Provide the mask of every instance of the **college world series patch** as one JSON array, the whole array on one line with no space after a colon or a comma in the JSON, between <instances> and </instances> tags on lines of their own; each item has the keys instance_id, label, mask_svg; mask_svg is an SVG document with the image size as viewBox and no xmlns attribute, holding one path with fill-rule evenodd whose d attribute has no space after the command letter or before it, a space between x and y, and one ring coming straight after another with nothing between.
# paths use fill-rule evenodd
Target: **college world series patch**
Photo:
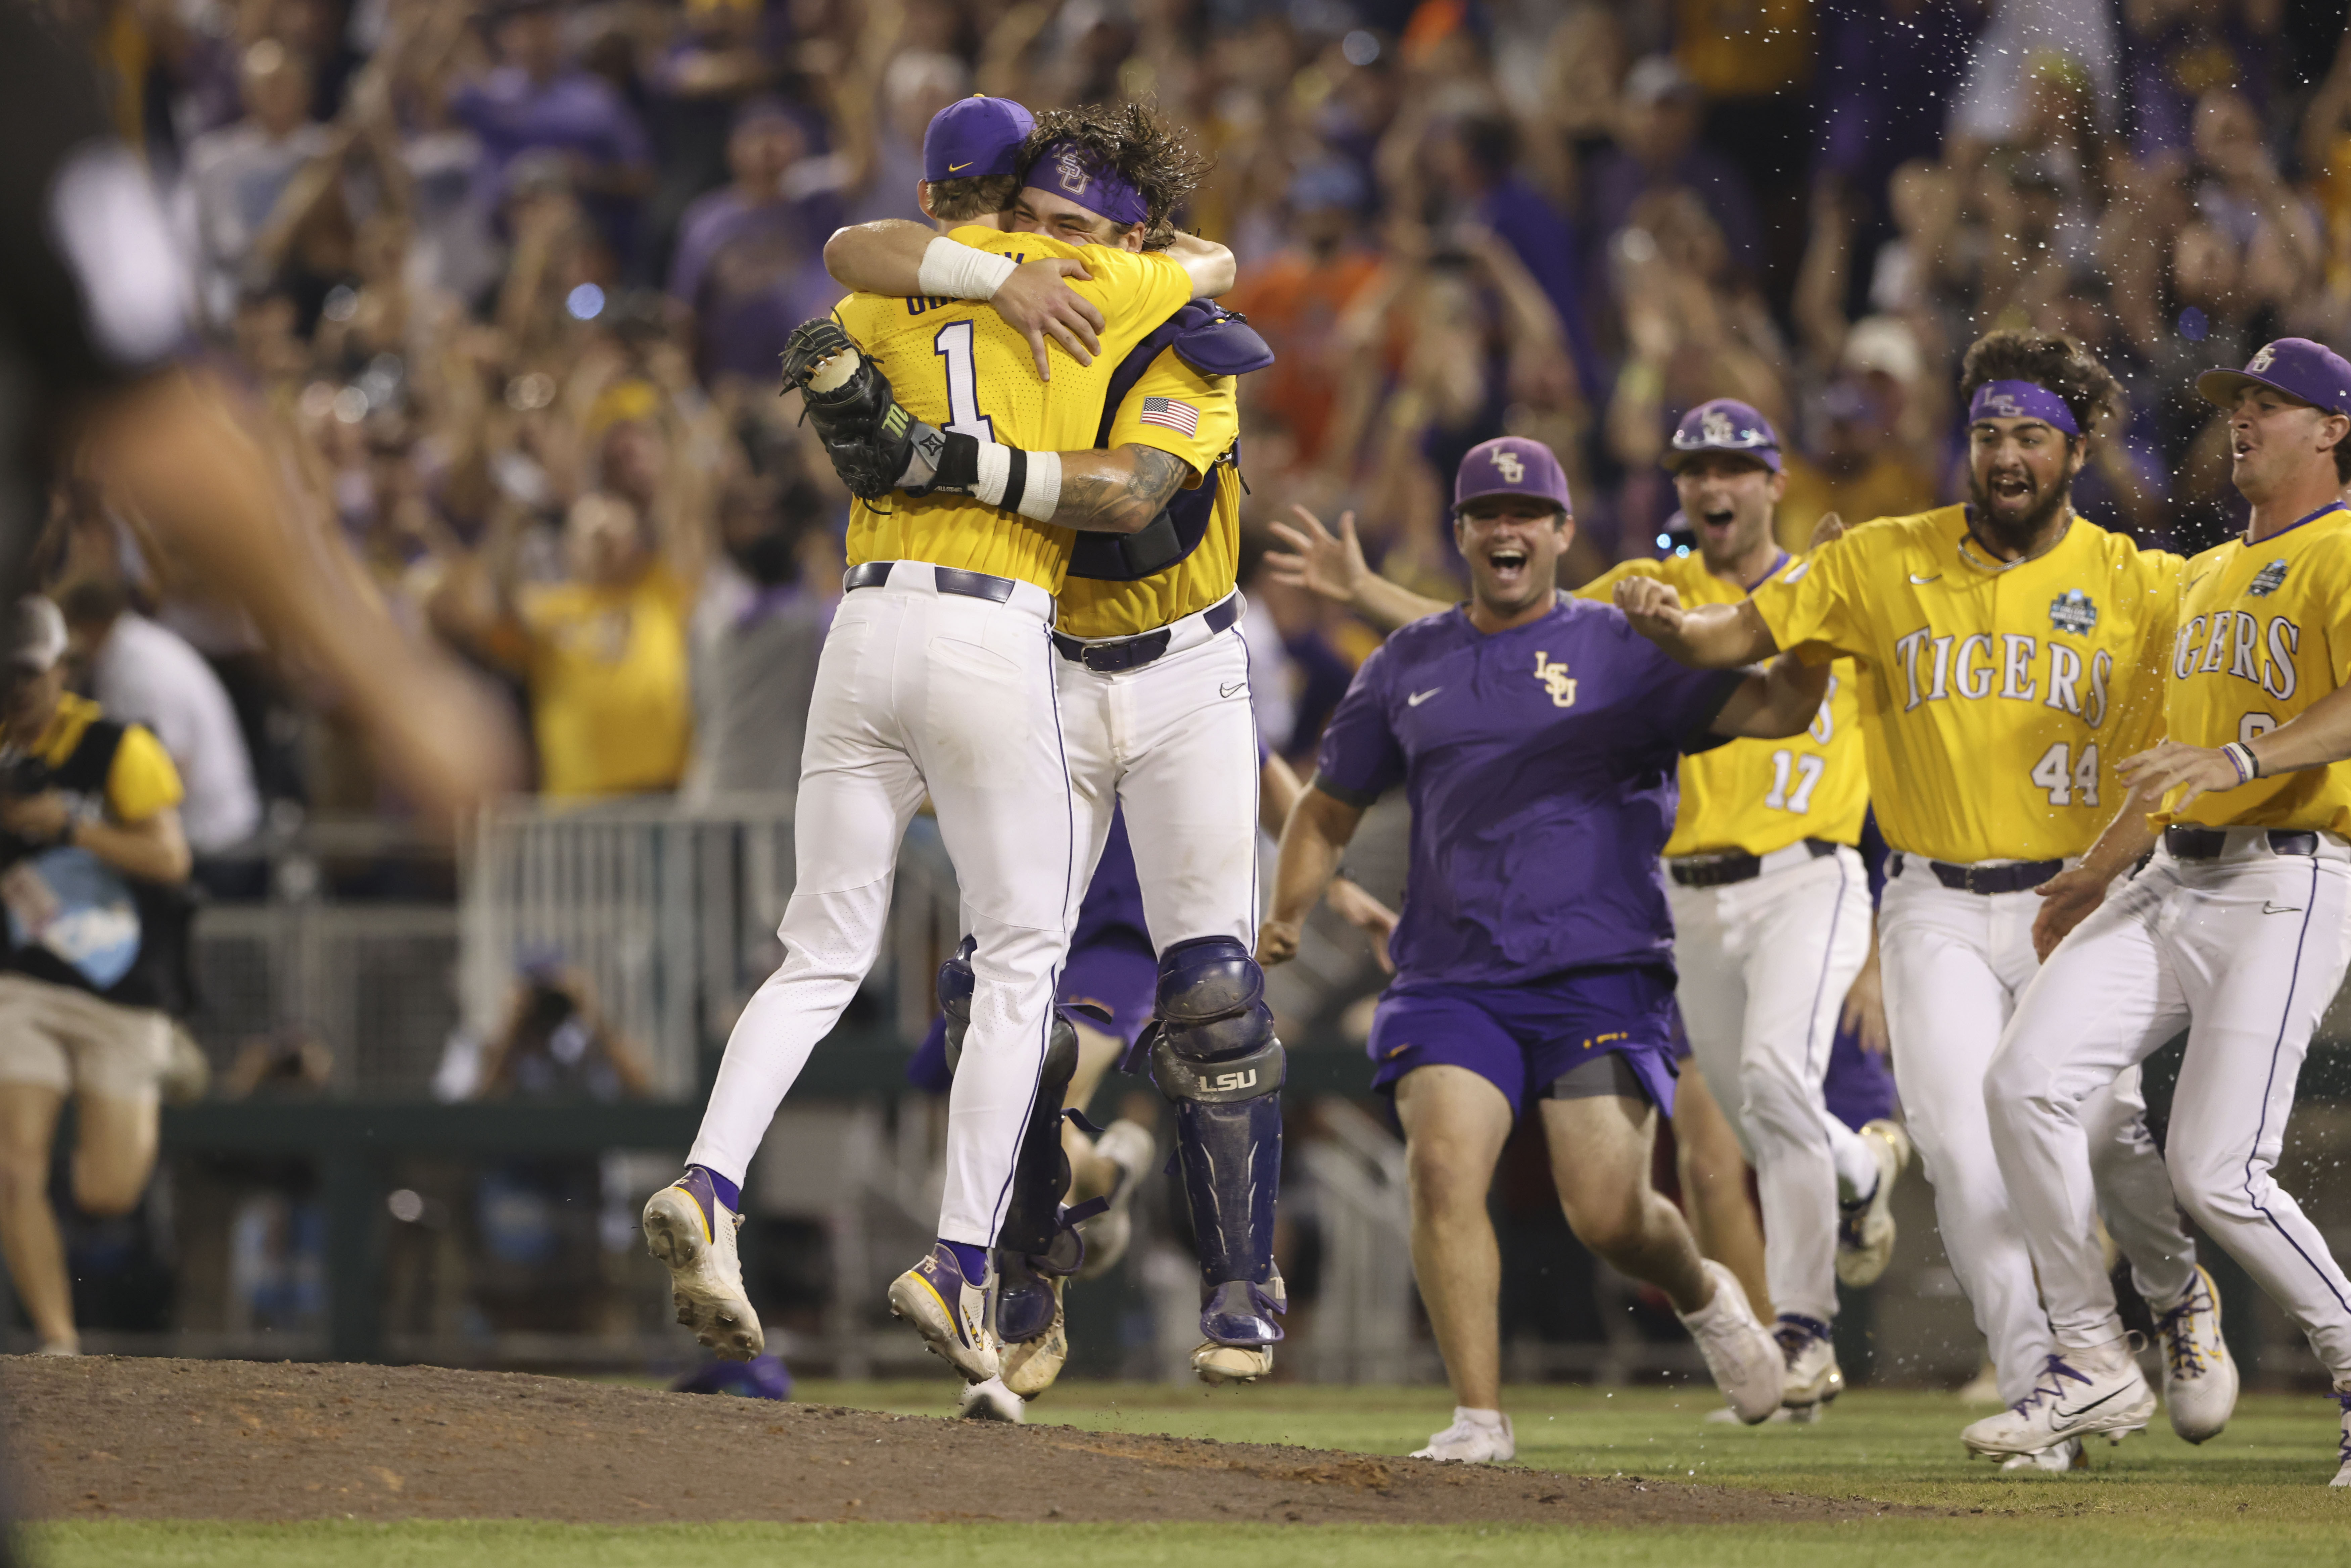
<instances>
[{"instance_id":1,"label":"college world series patch","mask_svg":"<svg viewBox=\"0 0 2351 1568\"><path fill-rule=\"evenodd\" d=\"M2282 585L2287 571L2288 562L2283 559L2271 561L2261 569L2247 586L2246 592L2250 597L2266 597L2272 594Z\"/></svg>"},{"instance_id":2,"label":"college world series patch","mask_svg":"<svg viewBox=\"0 0 2351 1568\"><path fill-rule=\"evenodd\" d=\"M2088 636L2096 625L2098 614L2095 605L2085 592L2079 590L2070 590L2053 601L2050 612L2053 625L2056 630L2078 636Z\"/></svg>"}]
</instances>

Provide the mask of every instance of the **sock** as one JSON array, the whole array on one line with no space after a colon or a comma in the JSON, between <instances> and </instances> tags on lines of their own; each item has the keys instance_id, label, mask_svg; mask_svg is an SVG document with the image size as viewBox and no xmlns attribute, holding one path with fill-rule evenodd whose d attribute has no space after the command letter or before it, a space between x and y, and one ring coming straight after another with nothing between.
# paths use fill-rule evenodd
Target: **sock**
<instances>
[{"instance_id":1,"label":"sock","mask_svg":"<svg viewBox=\"0 0 2351 1568\"><path fill-rule=\"evenodd\" d=\"M688 1174L699 1170L706 1176L718 1200L731 1212L739 1214L741 1210L740 1186L705 1166L689 1165L687 1168Z\"/></svg>"},{"instance_id":2,"label":"sock","mask_svg":"<svg viewBox=\"0 0 2351 1568\"><path fill-rule=\"evenodd\" d=\"M1776 1329L1782 1333L1792 1329L1805 1335L1809 1339L1827 1340L1833 1337L1829 1322L1807 1315L1792 1312L1782 1312L1778 1315Z\"/></svg>"},{"instance_id":3,"label":"sock","mask_svg":"<svg viewBox=\"0 0 2351 1568\"><path fill-rule=\"evenodd\" d=\"M1867 1202L1874 1195L1882 1173L1865 1139L1832 1116L1825 1116L1842 1206L1852 1207Z\"/></svg>"},{"instance_id":4,"label":"sock","mask_svg":"<svg viewBox=\"0 0 2351 1568\"><path fill-rule=\"evenodd\" d=\"M1457 1406L1453 1411L1454 1425L1476 1427L1489 1431L1499 1431L1503 1421L1502 1413L1498 1409L1475 1408Z\"/></svg>"},{"instance_id":5,"label":"sock","mask_svg":"<svg viewBox=\"0 0 2351 1568\"><path fill-rule=\"evenodd\" d=\"M985 1283L988 1270L987 1249L980 1246L957 1242L939 1238L938 1245L947 1248L956 1259L966 1280L976 1286Z\"/></svg>"}]
</instances>

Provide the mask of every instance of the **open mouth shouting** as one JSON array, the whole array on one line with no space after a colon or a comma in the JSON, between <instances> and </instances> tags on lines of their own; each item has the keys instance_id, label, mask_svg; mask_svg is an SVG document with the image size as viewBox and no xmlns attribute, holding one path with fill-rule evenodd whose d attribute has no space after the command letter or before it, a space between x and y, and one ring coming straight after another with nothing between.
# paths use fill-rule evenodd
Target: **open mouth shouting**
<instances>
[{"instance_id":1,"label":"open mouth shouting","mask_svg":"<svg viewBox=\"0 0 2351 1568\"><path fill-rule=\"evenodd\" d=\"M1485 557L1496 591L1506 596L1523 588L1528 580L1529 553L1521 545L1503 543L1489 548Z\"/></svg>"},{"instance_id":2,"label":"open mouth shouting","mask_svg":"<svg viewBox=\"0 0 2351 1568\"><path fill-rule=\"evenodd\" d=\"M2020 512L2029 510L2038 498L2038 487L2029 471L2020 466L1997 470L1987 478L1986 492L1992 504L2002 510Z\"/></svg>"}]
</instances>

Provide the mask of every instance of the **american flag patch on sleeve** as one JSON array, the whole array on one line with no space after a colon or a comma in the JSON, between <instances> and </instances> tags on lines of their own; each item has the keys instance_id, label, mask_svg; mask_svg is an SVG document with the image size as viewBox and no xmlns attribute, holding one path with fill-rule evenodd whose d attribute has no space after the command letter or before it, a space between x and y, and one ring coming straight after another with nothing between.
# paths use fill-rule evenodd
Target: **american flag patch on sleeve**
<instances>
[{"instance_id":1,"label":"american flag patch on sleeve","mask_svg":"<svg viewBox=\"0 0 2351 1568\"><path fill-rule=\"evenodd\" d=\"M1199 424L1200 412L1196 406L1181 400L1154 396L1144 399L1139 414L1139 422L1156 424L1174 429L1187 436L1196 435Z\"/></svg>"}]
</instances>

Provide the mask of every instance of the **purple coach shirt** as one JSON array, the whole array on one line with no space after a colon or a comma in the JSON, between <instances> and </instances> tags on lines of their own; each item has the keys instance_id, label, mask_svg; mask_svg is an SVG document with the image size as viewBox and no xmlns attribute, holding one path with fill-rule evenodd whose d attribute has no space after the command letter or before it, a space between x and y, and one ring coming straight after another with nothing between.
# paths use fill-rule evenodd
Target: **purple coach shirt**
<instances>
[{"instance_id":1,"label":"purple coach shirt","mask_svg":"<svg viewBox=\"0 0 2351 1568\"><path fill-rule=\"evenodd\" d=\"M1317 785L1349 804L1364 805L1402 781L1414 814L1405 909L1390 946L1400 981L1515 984L1575 967L1671 960L1672 931L1659 861L1677 809L1677 757L1719 743L1706 731L1743 674L1687 670L1637 634L1614 607L1565 597L1540 621L1493 636L1477 632L1460 608L1403 627L1364 664L1324 733L1318 759Z\"/></svg>"}]
</instances>

